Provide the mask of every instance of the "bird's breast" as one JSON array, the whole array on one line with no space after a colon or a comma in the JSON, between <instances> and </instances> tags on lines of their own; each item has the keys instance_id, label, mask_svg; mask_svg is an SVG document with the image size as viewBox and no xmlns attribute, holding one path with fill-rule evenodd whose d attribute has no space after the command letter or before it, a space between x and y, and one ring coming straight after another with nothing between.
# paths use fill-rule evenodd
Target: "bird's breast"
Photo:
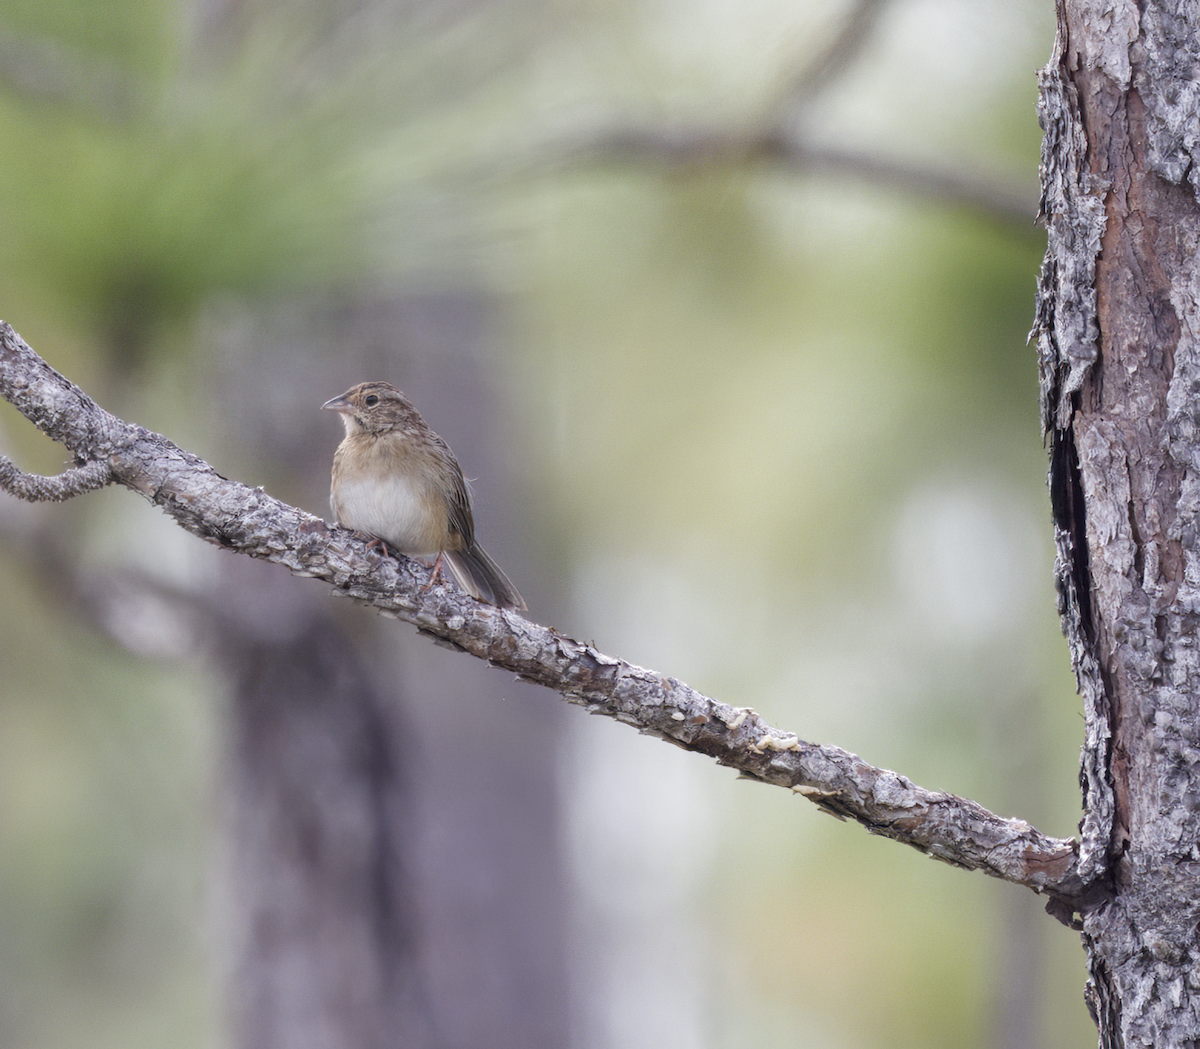
<instances>
[{"instance_id":1,"label":"bird's breast","mask_svg":"<svg viewBox=\"0 0 1200 1049\"><path fill-rule=\"evenodd\" d=\"M336 479L331 498L333 510L340 524L382 539L395 549L407 555L433 556L442 549L446 539L446 514L444 503L428 485L409 475L393 473L380 476L342 476Z\"/></svg>"}]
</instances>

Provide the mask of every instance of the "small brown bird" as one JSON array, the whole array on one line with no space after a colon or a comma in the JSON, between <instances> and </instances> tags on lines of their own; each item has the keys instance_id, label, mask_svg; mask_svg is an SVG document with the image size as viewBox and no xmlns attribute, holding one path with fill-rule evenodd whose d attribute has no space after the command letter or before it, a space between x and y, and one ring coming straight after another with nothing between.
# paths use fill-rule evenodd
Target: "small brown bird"
<instances>
[{"instance_id":1,"label":"small brown bird","mask_svg":"<svg viewBox=\"0 0 1200 1049\"><path fill-rule=\"evenodd\" d=\"M428 425L402 392L386 382L367 382L354 387L321 406L340 413L346 434L334 455L331 488L331 505L337 524L374 536L392 549L410 556L436 557L431 581L436 579L444 556L459 584L472 596L501 607L526 608L525 602L510 580L476 541L469 488L451 448Z\"/></svg>"}]
</instances>

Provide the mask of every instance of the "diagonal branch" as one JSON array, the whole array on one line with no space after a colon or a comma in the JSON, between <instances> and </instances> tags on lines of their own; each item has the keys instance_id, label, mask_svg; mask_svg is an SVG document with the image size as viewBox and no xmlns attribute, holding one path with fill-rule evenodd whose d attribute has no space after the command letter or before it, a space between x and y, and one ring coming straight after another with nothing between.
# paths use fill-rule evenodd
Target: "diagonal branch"
<instances>
[{"instance_id":1,"label":"diagonal branch","mask_svg":"<svg viewBox=\"0 0 1200 1049\"><path fill-rule=\"evenodd\" d=\"M818 54L794 79L782 96L782 101L787 104L807 104L827 86L837 80L857 59L884 12L889 0L856 0L834 36Z\"/></svg>"},{"instance_id":2,"label":"diagonal branch","mask_svg":"<svg viewBox=\"0 0 1200 1049\"><path fill-rule=\"evenodd\" d=\"M7 324L0 321L0 393L47 434L70 450L89 478L105 476L143 495L189 532L232 551L277 562L298 575L322 579L338 592L416 626L420 631L528 680L560 692L567 700L735 768L748 778L792 789L838 817L856 820L871 832L906 843L935 858L1046 893L1060 916L1074 909L1086 890L1076 875L1076 842L1046 836L1020 819L1002 819L971 800L919 787L900 774L874 767L841 748L807 742L767 724L756 712L712 700L677 680L609 656L513 612L477 602L458 589L441 585L423 593L427 572L413 561L378 555L362 538L250 487L222 478L211 466L158 434L109 414L33 352ZM11 475L0 474L0 486L10 490Z\"/></svg>"}]
</instances>

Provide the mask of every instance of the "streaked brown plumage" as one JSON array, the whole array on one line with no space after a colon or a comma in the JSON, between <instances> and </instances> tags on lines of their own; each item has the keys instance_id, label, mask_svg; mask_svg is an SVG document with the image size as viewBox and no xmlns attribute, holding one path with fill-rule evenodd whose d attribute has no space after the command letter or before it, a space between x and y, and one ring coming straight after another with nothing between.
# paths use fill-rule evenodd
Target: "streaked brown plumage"
<instances>
[{"instance_id":1,"label":"streaked brown plumage","mask_svg":"<svg viewBox=\"0 0 1200 1049\"><path fill-rule=\"evenodd\" d=\"M340 413L346 434L334 455L331 489L331 506L337 523L380 539L392 549L410 556L436 557L435 574L444 556L459 584L476 598L503 607L526 608L525 602L510 580L476 541L469 489L451 448L427 424L402 392L386 382L369 382L358 385L321 406Z\"/></svg>"}]
</instances>

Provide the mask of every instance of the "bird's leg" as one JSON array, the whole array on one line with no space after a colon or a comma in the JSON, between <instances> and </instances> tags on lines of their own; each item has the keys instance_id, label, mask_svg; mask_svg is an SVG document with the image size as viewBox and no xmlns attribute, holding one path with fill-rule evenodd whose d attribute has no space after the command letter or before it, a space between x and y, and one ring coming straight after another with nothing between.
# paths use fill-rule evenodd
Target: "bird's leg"
<instances>
[{"instance_id":1,"label":"bird's leg","mask_svg":"<svg viewBox=\"0 0 1200 1049\"><path fill-rule=\"evenodd\" d=\"M443 559L443 553L440 550L434 562L428 579L424 585L420 588L419 592L424 593L440 582L445 582L445 578L442 565Z\"/></svg>"}]
</instances>

